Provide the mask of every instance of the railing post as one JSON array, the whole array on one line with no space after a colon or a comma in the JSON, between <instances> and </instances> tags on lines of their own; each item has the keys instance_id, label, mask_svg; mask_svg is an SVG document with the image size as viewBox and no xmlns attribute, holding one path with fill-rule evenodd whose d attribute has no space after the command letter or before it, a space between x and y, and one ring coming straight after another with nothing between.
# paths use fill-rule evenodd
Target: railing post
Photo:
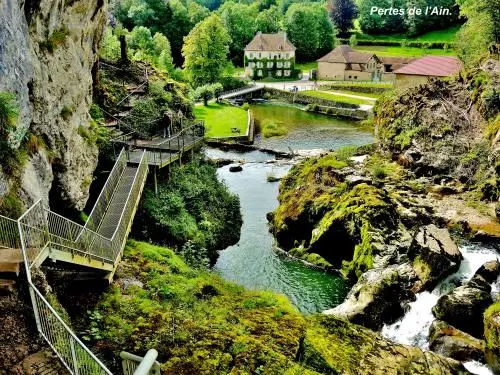
<instances>
[{"instance_id":1,"label":"railing post","mask_svg":"<svg viewBox=\"0 0 500 375\"><path fill-rule=\"evenodd\" d=\"M74 341L70 336L70 345L73 363L74 371L74 375L79 375L78 360L76 355L76 351L74 345Z\"/></svg>"}]
</instances>

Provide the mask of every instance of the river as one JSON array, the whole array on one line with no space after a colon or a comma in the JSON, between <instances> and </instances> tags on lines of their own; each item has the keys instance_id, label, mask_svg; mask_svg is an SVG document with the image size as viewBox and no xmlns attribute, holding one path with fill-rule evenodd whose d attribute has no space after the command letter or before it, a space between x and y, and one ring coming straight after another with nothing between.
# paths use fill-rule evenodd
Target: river
<instances>
[{"instance_id":1,"label":"river","mask_svg":"<svg viewBox=\"0 0 500 375\"><path fill-rule=\"evenodd\" d=\"M231 191L240 197L243 222L240 239L237 244L221 251L214 269L226 279L253 289L270 290L283 294L302 312L307 314L319 312L343 302L348 288L340 276L326 273L309 267L275 251L273 237L269 231L266 214L278 206L277 198L279 182L267 182L268 176L284 176L292 166L291 162L276 161L272 155L258 151L239 153L208 149L206 154L212 158L223 158L244 162L243 171L235 173L229 172L230 165L218 168L219 178L225 182ZM295 106L267 104L263 105L251 106L257 121L270 116L286 121L290 128L288 135L257 141L258 145L280 150L289 150L334 149L347 145L360 145L374 142L371 131L358 127L356 123L302 111Z\"/></svg>"}]
</instances>

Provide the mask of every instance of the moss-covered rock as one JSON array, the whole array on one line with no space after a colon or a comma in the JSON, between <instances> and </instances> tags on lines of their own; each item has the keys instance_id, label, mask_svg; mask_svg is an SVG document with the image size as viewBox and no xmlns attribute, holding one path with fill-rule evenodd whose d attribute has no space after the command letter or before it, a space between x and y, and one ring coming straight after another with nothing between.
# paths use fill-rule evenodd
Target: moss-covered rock
<instances>
[{"instance_id":1,"label":"moss-covered rock","mask_svg":"<svg viewBox=\"0 0 500 375\"><path fill-rule=\"evenodd\" d=\"M305 333L306 321L292 306L285 297L269 292L246 291L241 287L224 281L214 273L191 270L172 250L137 242L130 242L126 249L123 260L117 272L113 286L102 298L96 310L99 314L93 314L94 342L106 353L113 353L115 359L121 349L142 355L150 348L158 349L163 374L196 374L259 373L282 374L298 365L293 362L301 340ZM120 280L132 278L138 281L125 287Z\"/></svg>"},{"instance_id":2,"label":"moss-covered rock","mask_svg":"<svg viewBox=\"0 0 500 375\"><path fill-rule=\"evenodd\" d=\"M435 320L430 327L429 336L429 348L433 351L440 354L463 362L474 360L484 362L485 358L485 342L474 337L464 332L459 330L443 321Z\"/></svg>"},{"instance_id":3,"label":"moss-covered rock","mask_svg":"<svg viewBox=\"0 0 500 375\"><path fill-rule=\"evenodd\" d=\"M395 344L383 338L378 334L372 331L337 318L326 316L314 317L315 324L309 327L299 353L299 360L307 367L324 374L362 375L403 374L469 374L459 362L444 358L431 352L424 352L418 348Z\"/></svg>"},{"instance_id":4,"label":"moss-covered rock","mask_svg":"<svg viewBox=\"0 0 500 375\"><path fill-rule=\"evenodd\" d=\"M408 254L413 263L413 267L420 279L421 283L420 288L425 289L431 289L444 277L458 270L462 259L461 253L446 228L439 228L433 224L419 228L411 244Z\"/></svg>"},{"instance_id":5,"label":"moss-covered rock","mask_svg":"<svg viewBox=\"0 0 500 375\"><path fill-rule=\"evenodd\" d=\"M326 314L333 315L346 319L353 323L362 325L368 328L376 330L381 329L384 323L392 323L402 316L406 310L408 302L415 299L415 295L411 290L414 283L418 279L410 264L406 264L390 266L386 268L379 268L368 271L358 281L351 290L343 303L333 309L325 311Z\"/></svg>"},{"instance_id":6,"label":"moss-covered rock","mask_svg":"<svg viewBox=\"0 0 500 375\"><path fill-rule=\"evenodd\" d=\"M500 356L500 301L496 301L496 302L488 307L484 314L484 335L486 342L488 348L493 350Z\"/></svg>"}]
</instances>

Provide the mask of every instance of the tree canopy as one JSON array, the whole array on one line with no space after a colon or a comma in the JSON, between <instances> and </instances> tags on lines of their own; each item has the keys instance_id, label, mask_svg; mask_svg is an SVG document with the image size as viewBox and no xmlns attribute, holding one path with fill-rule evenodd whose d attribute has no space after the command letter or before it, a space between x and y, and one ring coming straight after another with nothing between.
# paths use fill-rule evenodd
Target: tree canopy
<instances>
[{"instance_id":1,"label":"tree canopy","mask_svg":"<svg viewBox=\"0 0 500 375\"><path fill-rule=\"evenodd\" d=\"M354 19L357 17L357 7L353 0L329 0L328 5L329 16L334 24L339 35L343 37L347 36L350 30L353 26Z\"/></svg>"},{"instance_id":2,"label":"tree canopy","mask_svg":"<svg viewBox=\"0 0 500 375\"><path fill-rule=\"evenodd\" d=\"M184 58L184 64L189 80L195 87L203 85L217 82L222 76L226 66L227 56L229 52L229 44L231 39L227 30L223 24L221 18L215 13L196 25L184 39L184 45L182 49L182 53Z\"/></svg>"},{"instance_id":3,"label":"tree canopy","mask_svg":"<svg viewBox=\"0 0 500 375\"><path fill-rule=\"evenodd\" d=\"M290 6L285 14L284 25L290 39L297 49L296 52L298 60L305 61L311 60L317 58L331 50L334 44L334 33L333 26L328 16L326 8L320 4L314 3L305 4L295 3Z\"/></svg>"}]
</instances>

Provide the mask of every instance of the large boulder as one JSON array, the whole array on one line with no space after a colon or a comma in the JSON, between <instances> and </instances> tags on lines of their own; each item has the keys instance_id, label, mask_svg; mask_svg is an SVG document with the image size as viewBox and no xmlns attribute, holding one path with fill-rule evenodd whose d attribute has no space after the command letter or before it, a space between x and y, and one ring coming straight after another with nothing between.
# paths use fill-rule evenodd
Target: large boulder
<instances>
[{"instance_id":1,"label":"large boulder","mask_svg":"<svg viewBox=\"0 0 500 375\"><path fill-rule=\"evenodd\" d=\"M429 348L433 351L447 357L453 358L462 362L474 360L484 362L485 358L485 342L474 337L464 332L459 330L443 321L435 320L430 327L429 336Z\"/></svg>"},{"instance_id":2,"label":"large boulder","mask_svg":"<svg viewBox=\"0 0 500 375\"><path fill-rule=\"evenodd\" d=\"M472 278L466 284L456 288L448 294L441 297L433 308L432 311L435 317L444 321L463 331L468 333L477 338L483 338L483 315L485 311L493 302L491 295L491 288L490 284L486 279L491 280L492 273L491 269L495 267L490 261L480 268Z\"/></svg>"},{"instance_id":3,"label":"large boulder","mask_svg":"<svg viewBox=\"0 0 500 375\"><path fill-rule=\"evenodd\" d=\"M314 323L307 330L297 357L303 366L323 374L370 375L403 374L407 375L428 374L440 375L449 374L471 374L457 361L446 358L431 352L425 352L418 348L394 343L384 338L380 334L337 318L325 315L314 318Z\"/></svg>"},{"instance_id":4,"label":"large boulder","mask_svg":"<svg viewBox=\"0 0 500 375\"><path fill-rule=\"evenodd\" d=\"M451 237L447 229L443 228L438 228L435 224L431 224L419 228L410 246L408 253L409 258L412 260L413 267L421 282L420 289L431 289L442 279L446 276L458 270L462 259L462 256L457 246Z\"/></svg>"},{"instance_id":5,"label":"large boulder","mask_svg":"<svg viewBox=\"0 0 500 375\"><path fill-rule=\"evenodd\" d=\"M376 330L380 330L384 324L391 323L395 321L405 313L408 302L415 299L415 294L410 290L417 279L417 277L410 264L406 263L401 265L395 265L384 268L373 269L365 273L358 282L350 291L345 301L340 305L332 309L324 311L325 314L332 315L348 320L353 323L362 325L368 328Z\"/></svg>"},{"instance_id":6,"label":"large boulder","mask_svg":"<svg viewBox=\"0 0 500 375\"><path fill-rule=\"evenodd\" d=\"M486 356L488 364L494 369L496 374L500 374L500 300L498 300L488 308L484 314L484 335L486 342L487 349Z\"/></svg>"}]
</instances>

